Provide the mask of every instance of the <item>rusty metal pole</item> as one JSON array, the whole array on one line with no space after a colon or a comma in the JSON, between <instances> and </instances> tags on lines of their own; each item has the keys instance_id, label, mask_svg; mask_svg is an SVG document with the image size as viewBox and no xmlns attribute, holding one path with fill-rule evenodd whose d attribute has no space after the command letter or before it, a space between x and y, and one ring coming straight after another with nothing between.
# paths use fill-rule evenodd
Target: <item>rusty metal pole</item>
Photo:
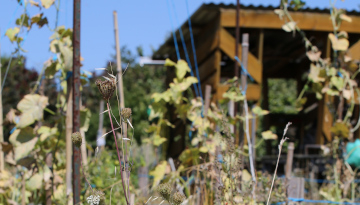
<instances>
[{"instance_id":1,"label":"rusty metal pole","mask_svg":"<svg viewBox=\"0 0 360 205\"><path fill-rule=\"evenodd\" d=\"M80 22L81 0L74 0L73 15L73 132L80 132L80 64ZM79 148L73 145L73 200L74 204L80 204L81 181L80 179L81 153Z\"/></svg>"}]
</instances>

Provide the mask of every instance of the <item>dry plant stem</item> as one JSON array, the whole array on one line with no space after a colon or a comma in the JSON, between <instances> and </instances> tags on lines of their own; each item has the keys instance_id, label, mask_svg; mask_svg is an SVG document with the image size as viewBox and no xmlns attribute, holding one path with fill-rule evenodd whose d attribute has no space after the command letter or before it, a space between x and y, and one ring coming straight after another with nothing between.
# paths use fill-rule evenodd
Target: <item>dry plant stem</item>
<instances>
[{"instance_id":1,"label":"dry plant stem","mask_svg":"<svg viewBox=\"0 0 360 205\"><path fill-rule=\"evenodd\" d=\"M115 142L118 158L120 165L121 167L121 161L120 154L117 143L117 139L114 129L112 120L110 112L109 102L107 102L107 109L109 110L108 114L109 112L109 117L110 121L113 134ZM120 171L122 183L123 188L125 197L127 204L129 204L129 203L125 187L124 182L122 170L121 168Z\"/></svg>"},{"instance_id":2,"label":"dry plant stem","mask_svg":"<svg viewBox=\"0 0 360 205\"><path fill-rule=\"evenodd\" d=\"M272 182L267 201L267 205L269 205L269 203L273 187L275 179L277 173L277 169L278 167L279 161L281 154L282 147L284 143L288 138L284 138L285 135L288 129L288 127L293 123L289 122L288 122L284 130L284 133L279 145L278 144L279 152L278 157L275 170L274 173Z\"/></svg>"},{"instance_id":3,"label":"dry plant stem","mask_svg":"<svg viewBox=\"0 0 360 205\"><path fill-rule=\"evenodd\" d=\"M86 176L84 171L84 167L81 153L80 156L80 158L82 171L85 179L88 184L88 185L91 189L92 192L94 192L92 187Z\"/></svg>"}]
</instances>

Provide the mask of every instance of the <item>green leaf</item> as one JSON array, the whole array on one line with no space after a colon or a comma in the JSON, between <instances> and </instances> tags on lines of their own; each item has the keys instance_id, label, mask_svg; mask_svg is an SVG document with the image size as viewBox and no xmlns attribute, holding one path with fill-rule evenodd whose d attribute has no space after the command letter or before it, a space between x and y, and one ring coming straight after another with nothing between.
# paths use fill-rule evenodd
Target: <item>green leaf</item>
<instances>
[{"instance_id":1,"label":"green leaf","mask_svg":"<svg viewBox=\"0 0 360 205\"><path fill-rule=\"evenodd\" d=\"M6 31L5 35L8 37L11 42L12 42L16 40L16 37L15 36L19 33L20 29L17 27L13 27L15 28L10 28Z\"/></svg>"},{"instance_id":2,"label":"green leaf","mask_svg":"<svg viewBox=\"0 0 360 205\"><path fill-rule=\"evenodd\" d=\"M43 13L39 13L41 14L34 15L31 19L31 25L36 24L40 27L39 28L43 27L46 24L48 24L48 21L46 17L44 19L43 17Z\"/></svg>"},{"instance_id":3,"label":"green leaf","mask_svg":"<svg viewBox=\"0 0 360 205\"><path fill-rule=\"evenodd\" d=\"M153 140L153 144L154 146L158 146L165 142L166 140L167 142L167 139L162 137L159 135L155 135Z\"/></svg>"},{"instance_id":4,"label":"green leaf","mask_svg":"<svg viewBox=\"0 0 360 205\"><path fill-rule=\"evenodd\" d=\"M23 27L27 27L30 28L31 24L30 23L30 19L28 15L26 14L22 14L20 18L16 19L16 25L20 26L21 24Z\"/></svg>"},{"instance_id":5,"label":"green leaf","mask_svg":"<svg viewBox=\"0 0 360 205\"><path fill-rule=\"evenodd\" d=\"M167 165L167 161L163 161L161 162L156 166L154 170L149 172L149 175L154 177L153 184L152 188L153 187L154 187L164 178Z\"/></svg>"},{"instance_id":6,"label":"green leaf","mask_svg":"<svg viewBox=\"0 0 360 205\"><path fill-rule=\"evenodd\" d=\"M25 95L23 99L18 103L17 107L22 113L20 120L16 125L18 128L22 128L32 124L33 123L37 120L41 120L43 117L43 111L46 106L47 106L48 102L48 98L44 96L41 96L37 94L27 94L29 95Z\"/></svg>"},{"instance_id":7,"label":"green leaf","mask_svg":"<svg viewBox=\"0 0 360 205\"><path fill-rule=\"evenodd\" d=\"M54 0L41 0L42 6L46 9L47 9L56 1Z\"/></svg>"}]
</instances>

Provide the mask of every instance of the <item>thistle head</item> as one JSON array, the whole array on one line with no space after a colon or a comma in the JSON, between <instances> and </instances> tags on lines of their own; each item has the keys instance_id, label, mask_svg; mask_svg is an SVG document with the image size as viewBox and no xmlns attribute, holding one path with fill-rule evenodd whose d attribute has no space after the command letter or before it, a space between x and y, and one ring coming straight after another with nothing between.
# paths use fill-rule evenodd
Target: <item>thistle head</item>
<instances>
[{"instance_id":1,"label":"thistle head","mask_svg":"<svg viewBox=\"0 0 360 205\"><path fill-rule=\"evenodd\" d=\"M186 198L182 193L178 192L177 191L174 195L173 193L172 200L172 201L174 205L179 205L183 203L183 202Z\"/></svg>"},{"instance_id":2,"label":"thistle head","mask_svg":"<svg viewBox=\"0 0 360 205\"><path fill-rule=\"evenodd\" d=\"M71 136L73 144L77 147L80 148L80 147L82 143L82 137L80 133L81 132L73 132Z\"/></svg>"},{"instance_id":3,"label":"thistle head","mask_svg":"<svg viewBox=\"0 0 360 205\"><path fill-rule=\"evenodd\" d=\"M163 183L165 184L160 184L157 189L157 190L163 199L167 200L168 202L170 199L170 197L172 189L171 185L167 183Z\"/></svg>"},{"instance_id":4,"label":"thistle head","mask_svg":"<svg viewBox=\"0 0 360 205\"><path fill-rule=\"evenodd\" d=\"M102 95L103 99L108 100L111 98L116 88L116 84L115 80L107 80L102 81L99 79L97 79L95 83L97 86L99 90Z\"/></svg>"},{"instance_id":5,"label":"thistle head","mask_svg":"<svg viewBox=\"0 0 360 205\"><path fill-rule=\"evenodd\" d=\"M121 115L125 121L130 118L132 113L131 108L124 108L122 109L121 110Z\"/></svg>"}]
</instances>

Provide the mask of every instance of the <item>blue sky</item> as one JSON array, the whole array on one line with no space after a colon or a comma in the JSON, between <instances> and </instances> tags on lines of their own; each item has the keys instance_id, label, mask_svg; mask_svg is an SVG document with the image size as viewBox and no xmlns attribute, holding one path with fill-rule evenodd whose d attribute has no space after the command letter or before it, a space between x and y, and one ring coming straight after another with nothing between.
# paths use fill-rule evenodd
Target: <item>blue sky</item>
<instances>
[{"instance_id":1,"label":"blue sky","mask_svg":"<svg viewBox=\"0 0 360 205\"><path fill-rule=\"evenodd\" d=\"M144 55L152 55L151 47L157 49L171 33L171 24L169 17L166 0L82 0L81 27L81 54L84 59L83 64L83 69L90 71L98 67L104 67L115 51L114 46L113 11L116 10L118 13L119 33L121 46L126 45L131 51L135 52L137 46L141 45L144 49ZM28 52L23 54L27 57L27 67L41 70L44 61L48 59L51 55L49 48L49 39L51 32L48 28L44 27L39 30L35 25L24 42L23 46ZM19 7L16 0L0 0L0 25L1 35L3 35L6 29L15 26L15 18L19 17L23 10L21 6ZM66 27L72 27L72 0L61 0L60 4L59 25L63 25ZM173 16L173 23L176 28L186 20L187 14L185 0L175 0L176 12L179 22L177 22ZM216 0L210 1L192 0L188 0L191 15L196 10L204 3L236 3L236 0ZM1 51L2 55L8 55L15 50L15 46L6 37L1 36ZM360 0L347 0L343 1L337 1L337 7L344 8L350 10L354 9L359 10ZM255 5L270 5L277 6L280 0L241 0L241 3L247 5L251 3ZM329 0L306 0L307 6L312 7L327 8L329 4ZM45 12L52 28L54 28L55 20L55 9L51 8ZM29 12L31 16L39 13L39 9L29 6ZM34 0L38 2L41 0Z\"/></svg>"}]
</instances>

